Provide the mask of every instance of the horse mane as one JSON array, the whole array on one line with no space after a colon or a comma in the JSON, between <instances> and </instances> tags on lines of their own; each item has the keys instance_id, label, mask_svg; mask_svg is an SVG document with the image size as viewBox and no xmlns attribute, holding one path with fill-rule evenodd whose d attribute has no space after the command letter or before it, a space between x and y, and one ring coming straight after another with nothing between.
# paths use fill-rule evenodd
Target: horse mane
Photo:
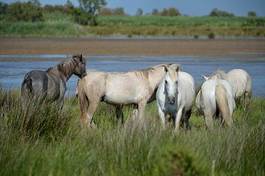
<instances>
[{"instance_id":1,"label":"horse mane","mask_svg":"<svg viewBox=\"0 0 265 176\"><path fill-rule=\"evenodd\" d=\"M210 78L214 76L218 76L216 77L220 79L225 79L225 75L226 77L225 73L226 74L223 70L219 69L217 70L209 76Z\"/></svg>"}]
</instances>

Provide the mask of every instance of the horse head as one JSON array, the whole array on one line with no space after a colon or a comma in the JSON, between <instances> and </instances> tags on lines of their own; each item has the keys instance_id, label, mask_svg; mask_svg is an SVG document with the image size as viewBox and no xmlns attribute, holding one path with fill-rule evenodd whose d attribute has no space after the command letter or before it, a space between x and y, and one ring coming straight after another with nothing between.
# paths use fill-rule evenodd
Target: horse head
<instances>
[{"instance_id":1,"label":"horse head","mask_svg":"<svg viewBox=\"0 0 265 176\"><path fill-rule=\"evenodd\" d=\"M72 60L75 66L74 68L74 72L73 73L79 77L81 78L85 76L86 74L86 61L84 57L83 58L82 54L78 55L73 55Z\"/></svg>"},{"instance_id":2,"label":"horse head","mask_svg":"<svg viewBox=\"0 0 265 176\"><path fill-rule=\"evenodd\" d=\"M166 73L164 81L164 85L166 87L164 88L166 96L170 104L175 104L177 99L178 93L179 76L180 66L176 64L171 64L166 67L165 68Z\"/></svg>"}]
</instances>

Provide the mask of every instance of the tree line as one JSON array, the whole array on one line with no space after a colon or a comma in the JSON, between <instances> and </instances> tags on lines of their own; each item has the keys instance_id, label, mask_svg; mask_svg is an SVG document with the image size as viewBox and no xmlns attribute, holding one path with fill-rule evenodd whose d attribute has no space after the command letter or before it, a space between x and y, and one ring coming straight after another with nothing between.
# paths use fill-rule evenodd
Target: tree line
<instances>
[{"instance_id":1,"label":"tree line","mask_svg":"<svg viewBox=\"0 0 265 176\"><path fill-rule=\"evenodd\" d=\"M5 18L11 21L32 21L30 22L43 21L43 13L61 12L62 13L72 15L74 19L78 24L85 25L97 25L97 16L125 16L129 15L125 12L124 8L120 7L112 9L106 7L107 3L106 0L78 0L80 6L75 7L71 1L67 0L65 4L61 5L43 5L37 0L31 0L24 2L19 1L12 3L8 4L6 3L0 2L0 17L1 19ZM153 9L151 13L144 14L144 11L140 8L136 10L135 16L151 15L156 16L180 16L182 15L179 10L174 7L166 8L159 11L158 9ZM236 16L232 13L221 10L214 8L209 14L209 16L218 17L233 17ZM250 17L257 17L256 12L251 11L246 14Z\"/></svg>"}]
</instances>

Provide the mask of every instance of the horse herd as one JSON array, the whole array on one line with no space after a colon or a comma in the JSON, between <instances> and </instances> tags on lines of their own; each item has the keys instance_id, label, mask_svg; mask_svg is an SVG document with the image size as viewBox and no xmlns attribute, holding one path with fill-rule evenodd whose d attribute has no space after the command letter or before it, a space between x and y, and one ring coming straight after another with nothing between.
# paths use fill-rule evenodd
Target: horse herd
<instances>
[{"instance_id":1,"label":"horse herd","mask_svg":"<svg viewBox=\"0 0 265 176\"><path fill-rule=\"evenodd\" d=\"M123 73L119 72L100 72L96 71L90 72L86 72L86 63L85 58L81 55L75 55L69 60L61 63L45 71L34 70L26 74L22 83L21 90L21 98L24 106L30 102L35 101L57 102L62 109L66 87L66 82L73 74L77 75L80 79L77 83L76 94L78 97L81 115L81 124L90 127L95 127L93 120L93 115L96 110L99 103L103 101L107 103L115 106L117 118L123 122L124 117L122 111L123 105L133 105L135 117L139 120L143 119L146 104L156 100L159 114L163 127L165 127L168 117L172 119L174 124L175 130L178 131L181 125L190 130L189 120L192 110L192 106L195 98L195 105L204 116L207 128L213 129L213 118L219 117L223 125L231 126L233 122L232 115L236 105L235 100L243 99L244 108L249 104L252 90L252 84L251 79L248 73L241 69L234 69L226 73L220 69L208 77L204 76L205 80L202 84L196 95L194 78L188 73L183 71L180 65L176 64L162 64L141 70L127 72Z\"/></svg>"}]
</instances>

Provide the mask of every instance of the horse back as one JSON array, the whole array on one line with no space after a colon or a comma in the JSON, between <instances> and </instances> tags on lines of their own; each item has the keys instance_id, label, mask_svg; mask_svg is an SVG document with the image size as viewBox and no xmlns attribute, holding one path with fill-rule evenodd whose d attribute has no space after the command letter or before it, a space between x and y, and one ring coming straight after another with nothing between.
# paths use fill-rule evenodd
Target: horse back
<instances>
[{"instance_id":1,"label":"horse back","mask_svg":"<svg viewBox=\"0 0 265 176\"><path fill-rule=\"evenodd\" d=\"M30 91L35 95L40 95L47 90L48 83L48 79L47 75L45 71L34 70L32 71L31 71L25 75L22 85L22 87L25 87L24 83L25 84L27 84L27 87L31 89Z\"/></svg>"},{"instance_id":2,"label":"horse back","mask_svg":"<svg viewBox=\"0 0 265 176\"><path fill-rule=\"evenodd\" d=\"M236 96L237 97L241 96L245 92L251 92L252 87L252 83L250 75L244 70L242 69L233 69L227 73L228 80L231 84L234 92Z\"/></svg>"},{"instance_id":3,"label":"horse back","mask_svg":"<svg viewBox=\"0 0 265 176\"><path fill-rule=\"evenodd\" d=\"M185 72L180 72L179 75L179 94L181 94L181 98L182 104L183 104L187 107L185 108L191 108L195 95L195 83L193 77L189 74Z\"/></svg>"}]
</instances>

